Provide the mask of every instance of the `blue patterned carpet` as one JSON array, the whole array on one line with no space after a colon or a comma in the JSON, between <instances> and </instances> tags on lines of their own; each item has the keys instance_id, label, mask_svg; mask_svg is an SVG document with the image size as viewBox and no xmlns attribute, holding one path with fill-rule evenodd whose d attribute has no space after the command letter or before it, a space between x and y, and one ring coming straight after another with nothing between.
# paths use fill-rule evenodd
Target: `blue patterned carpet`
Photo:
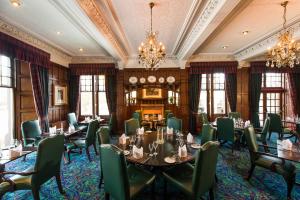
<instances>
[{"instance_id":1,"label":"blue patterned carpet","mask_svg":"<svg viewBox=\"0 0 300 200\"><path fill-rule=\"evenodd\" d=\"M217 174L219 181L215 188L216 199L282 199L286 199L286 184L281 176L264 169L257 167L250 181L244 180L250 165L249 154L247 149L243 148L239 151L235 151L232 155L230 147L222 146L220 150L217 168ZM103 189L98 189L99 174L99 157L95 155L91 148L93 161L89 163L85 154L72 154L72 161L69 165L62 164L62 181L64 189L67 192L65 196L59 194L55 179L52 179L43 185L40 191L40 195L41 199L70 199L74 200L85 199L103 199L104 194ZM20 171L34 164L35 160L35 153L29 155L25 163L20 159L10 163L6 167L7 170L13 170ZM13 193L8 193L4 196L4 200L9 199L23 200L32 199L31 191L17 191ZM168 190L168 199L184 199L184 196L172 188ZM156 185L156 199L163 199L162 180L159 179ZM300 199L300 187L295 185L292 194L293 199ZM150 189L144 191L137 199L150 199ZM300 174L300 164L296 168ZM300 175L297 176L297 180L300 181Z\"/></svg>"}]
</instances>

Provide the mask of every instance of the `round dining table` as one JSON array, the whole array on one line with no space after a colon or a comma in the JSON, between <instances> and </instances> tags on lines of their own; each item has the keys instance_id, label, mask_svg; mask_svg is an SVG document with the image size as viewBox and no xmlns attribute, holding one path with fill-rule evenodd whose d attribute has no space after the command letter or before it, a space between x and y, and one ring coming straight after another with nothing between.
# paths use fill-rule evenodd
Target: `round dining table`
<instances>
[{"instance_id":1,"label":"round dining table","mask_svg":"<svg viewBox=\"0 0 300 200\"><path fill-rule=\"evenodd\" d=\"M163 144L158 144L157 151L156 149L157 155L150 156L149 144L153 144L157 139L157 135L155 130L150 132L146 132L142 135L136 136L135 144L138 148L143 147L143 157L139 159L134 158L132 152L132 147L129 146L129 138L127 139L126 144L122 145L123 144L117 144L116 146L125 152L125 151L129 151L131 153L128 155L126 155L126 160L131 163L137 164L154 167L165 167L177 165L189 162L194 160L197 151L200 146L200 144L198 148L191 148L191 144L187 144L185 139L186 135L182 136L183 141L187 148L187 157L179 157L178 155L179 141L175 134L170 135L164 134L164 140ZM170 157L175 159L175 163L169 163L165 161L165 157ZM154 153L154 150L151 151Z\"/></svg>"}]
</instances>

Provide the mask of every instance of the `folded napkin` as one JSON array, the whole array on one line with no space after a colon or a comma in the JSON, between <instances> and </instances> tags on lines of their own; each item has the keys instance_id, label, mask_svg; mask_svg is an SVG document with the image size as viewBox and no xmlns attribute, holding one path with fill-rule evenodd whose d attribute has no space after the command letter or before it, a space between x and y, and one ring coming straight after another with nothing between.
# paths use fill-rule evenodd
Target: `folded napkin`
<instances>
[{"instance_id":1,"label":"folded napkin","mask_svg":"<svg viewBox=\"0 0 300 200\"><path fill-rule=\"evenodd\" d=\"M69 125L68 132L70 133L74 131L75 131L75 129L74 125Z\"/></svg>"},{"instance_id":2,"label":"folded napkin","mask_svg":"<svg viewBox=\"0 0 300 200\"><path fill-rule=\"evenodd\" d=\"M56 131L56 126L52 127L49 127L49 134L51 135L55 135L57 130Z\"/></svg>"},{"instance_id":3,"label":"folded napkin","mask_svg":"<svg viewBox=\"0 0 300 200\"><path fill-rule=\"evenodd\" d=\"M187 150L186 145L183 145L181 148L179 145L178 152L178 156L181 157L187 157Z\"/></svg>"},{"instance_id":4,"label":"folded napkin","mask_svg":"<svg viewBox=\"0 0 300 200\"><path fill-rule=\"evenodd\" d=\"M250 120L247 120L244 124L245 127L247 127L251 124Z\"/></svg>"},{"instance_id":5,"label":"folded napkin","mask_svg":"<svg viewBox=\"0 0 300 200\"><path fill-rule=\"evenodd\" d=\"M284 140L283 140L281 144L283 149L290 150L292 150L292 146L293 146L292 142L288 139Z\"/></svg>"},{"instance_id":6,"label":"folded napkin","mask_svg":"<svg viewBox=\"0 0 300 200\"><path fill-rule=\"evenodd\" d=\"M188 133L187 138L187 142L189 143L193 143L194 139L191 133Z\"/></svg>"},{"instance_id":7,"label":"folded napkin","mask_svg":"<svg viewBox=\"0 0 300 200\"><path fill-rule=\"evenodd\" d=\"M171 128L167 127L167 135L172 135L173 133L173 128Z\"/></svg>"},{"instance_id":8,"label":"folded napkin","mask_svg":"<svg viewBox=\"0 0 300 200\"><path fill-rule=\"evenodd\" d=\"M140 128L138 128L138 133L139 135L143 135L144 133L144 127Z\"/></svg>"},{"instance_id":9,"label":"folded napkin","mask_svg":"<svg viewBox=\"0 0 300 200\"><path fill-rule=\"evenodd\" d=\"M126 143L126 135L123 133L119 138L119 143L125 145Z\"/></svg>"},{"instance_id":10,"label":"folded napkin","mask_svg":"<svg viewBox=\"0 0 300 200\"><path fill-rule=\"evenodd\" d=\"M141 147L139 148L134 145L132 150L133 152L133 156L135 159L139 159L143 157L143 147Z\"/></svg>"}]
</instances>

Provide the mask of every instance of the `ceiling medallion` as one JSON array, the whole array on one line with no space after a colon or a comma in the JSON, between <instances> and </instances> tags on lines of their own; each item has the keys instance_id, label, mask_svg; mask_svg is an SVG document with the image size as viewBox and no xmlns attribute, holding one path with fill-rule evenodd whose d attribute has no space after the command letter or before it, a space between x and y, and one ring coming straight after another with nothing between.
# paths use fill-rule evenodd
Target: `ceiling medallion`
<instances>
[{"instance_id":1,"label":"ceiling medallion","mask_svg":"<svg viewBox=\"0 0 300 200\"><path fill-rule=\"evenodd\" d=\"M152 2L149 4L151 12L151 21L150 32L147 32L146 40L140 44L139 48L139 63L143 65L146 69L156 70L159 68L159 64L164 60L166 56L165 47L161 42L159 43L157 42L157 38L158 32L153 32L152 29L152 8L156 5Z\"/></svg>"},{"instance_id":2,"label":"ceiling medallion","mask_svg":"<svg viewBox=\"0 0 300 200\"><path fill-rule=\"evenodd\" d=\"M269 49L266 65L268 67L275 67L275 66L279 68L284 67L288 67L293 68L296 63L297 66L300 62L299 54L300 48L300 43L295 42L293 38L293 29L291 28L287 29L286 26L286 9L288 2L289 1L284 1L286 2L281 3L281 5L284 9L283 20L283 30L280 32L277 45L271 49Z\"/></svg>"}]
</instances>

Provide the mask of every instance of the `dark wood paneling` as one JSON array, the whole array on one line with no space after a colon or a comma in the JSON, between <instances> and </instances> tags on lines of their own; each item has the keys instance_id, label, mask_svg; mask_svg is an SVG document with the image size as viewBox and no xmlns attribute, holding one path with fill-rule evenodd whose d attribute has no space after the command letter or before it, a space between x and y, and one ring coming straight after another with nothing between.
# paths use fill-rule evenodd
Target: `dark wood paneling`
<instances>
[{"instance_id":1,"label":"dark wood paneling","mask_svg":"<svg viewBox=\"0 0 300 200\"><path fill-rule=\"evenodd\" d=\"M249 78L250 68L240 68L242 69L238 69L237 74L237 112L240 112L242 117L244 120L248 120L249 118Z\"/></svg>"}]
</instances>

